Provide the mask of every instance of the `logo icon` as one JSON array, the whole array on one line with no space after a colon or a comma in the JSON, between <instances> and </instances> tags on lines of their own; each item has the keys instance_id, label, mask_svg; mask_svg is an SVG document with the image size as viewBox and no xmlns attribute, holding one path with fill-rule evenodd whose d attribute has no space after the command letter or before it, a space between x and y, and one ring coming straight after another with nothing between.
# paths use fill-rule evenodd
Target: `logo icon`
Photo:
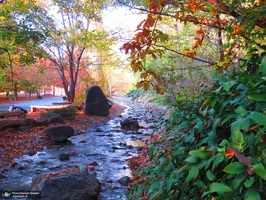
<instances>
[{"instance_id":1,"label":"logo icon","mask_svg":"<svg viewBox=\"0 0 266 200\"><path fill-rule=\"evenodd\" d=\"M6 192L2 194L2 197L6 197L6 198L10 197L11 193Z\"/></svg>"}]
</instances>

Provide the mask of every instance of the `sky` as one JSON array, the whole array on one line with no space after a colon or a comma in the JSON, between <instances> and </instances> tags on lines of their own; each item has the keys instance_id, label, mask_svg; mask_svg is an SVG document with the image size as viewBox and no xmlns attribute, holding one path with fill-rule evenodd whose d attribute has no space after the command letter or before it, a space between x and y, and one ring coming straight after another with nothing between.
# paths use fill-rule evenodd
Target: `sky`
<instances>
[{"instance_id":1,"label":"sky","mask_svg":"<svg viewBox=\"0 0 266 200\"><path fill-rule=\"evenodd\" d=\"M106 10L104 10L103 15L103 23L106 29L117 36L118 36L118 40L119 39L117 43L116 48L120 48L123 44L124 43L130 39L131 39L134 34L135 29L136 30L139 23L146 18L146 15L142 15L136 13L139 11L130 10L129 8L123 7L119 7L115 8L110 8Z\"/></svg>"}]
</instances>

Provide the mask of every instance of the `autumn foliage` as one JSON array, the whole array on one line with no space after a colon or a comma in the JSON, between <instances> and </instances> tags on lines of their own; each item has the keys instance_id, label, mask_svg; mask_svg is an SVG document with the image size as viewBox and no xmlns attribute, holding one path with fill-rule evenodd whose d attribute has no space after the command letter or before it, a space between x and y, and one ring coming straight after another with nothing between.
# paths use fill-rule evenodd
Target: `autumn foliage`
<instances>
[{"instance_id":1,"label":"autumn foliage","mask_svg":"<svg viewBox=\"0 0 266 200\"><path fill-rule=\"evenodd\" d=\"M168 42L169 35L158 28L159 24L166 18L176 19L176 23L192 23L196 26L194 41L194 45L190 48L185 49L184 52L177 52L177 54L185 56L198 61L207 63L211 66L215 66L217 70L223 70L233 66L237 61L237 57L242 53L240 50L245 49L252 45L256 45L260 48L266 50L265 46L261 45L260 42L264 37L266 30L266 20L263 13L265 13L265 1L233 1L233 3L228 1L210 0L168 1L170 0L149 0L147 3L147 18L138 25L135 35L130 42L125 43L122 47L129 56L131 61L131 67L135 72L140 71L142 80L137 85L138 88L142 87L146 90L152 86L158 93L163 94L165 90L161 85L161 78L151 70L146 68L145 63L149 58L158 59L169 49L160 44ZM197 57L197 49L202 45L204 40L210 40L210 29L214 29L217 33L220 59L216 62L211 62ZM153 78L156 82L152 81Z\"/></svg>"}]
</instances>

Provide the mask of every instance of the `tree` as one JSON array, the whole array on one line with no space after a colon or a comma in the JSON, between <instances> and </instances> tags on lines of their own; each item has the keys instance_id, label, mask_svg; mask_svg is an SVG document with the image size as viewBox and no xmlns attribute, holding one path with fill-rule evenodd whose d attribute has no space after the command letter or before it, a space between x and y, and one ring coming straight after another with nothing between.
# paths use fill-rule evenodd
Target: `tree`
<instances>
[{"instance_id":1,"label":"tree","mask_svg":"<svg viewBox=\"0 0 266 200\"><path fill-rule=\"evenodd\" d=\"M147 19L141 22L137 28L137 32L132 41L125 43L122 48L126 53L130 53L131 62L131 66L134 71L142 71L142 76L143 80L137 85L147 90L151 84L158 93L163 93L164 89L160 87L161 79L154 71L146 69L144 65L147 55L157 58L162 56L166 51L176 51L177 54L189 57L194 60L196 60L207 63L206 60L198 59L196 50L203 45L204 41L210 39L210 29L216 30L217 34L217 39L219 46L219 58L218 62L207 62L215 67L219 70L223 70L233 66L238 60L238 55L242 49L247 49L255 46L262 51L266 50L265 41L266 21L264 13L266 12L265 1L257 1L247 0L243 1L235 0L233 2L226 0L222 1L216 0L203 0L199 1L195 0L187 1L149 0L146 5L141 1L134 1L138 6L142 2L142 6L140 9L147 12ZM169 49L157 44L162 41L168 41L169 36L162 30L158 29L159 24L167 17L172 18L184 24L192 23L198 26L194 38L194 45L190 48L183 51L185 52L179 52L175 49ZM148 78L153 77L158 83L153 84ZM124 2L118 1L124 4L129 1Z\"/></svg>"},{"instance_id":2,"label":"tree","mask_svg":"<svg viewBox=\"0 0 266 200\"><path fill-rule=\"evenodd\" d=\"M98 50L107 49L110 44L107 32L103 30L98 30L95 25L100 22L100 12L103 8L104 1L99 1L95 2L90 0L84 1L68 0L70 1L56 0L54 2L54 8L58 8L58 13L57 17L60 16L61 20L56 21L48 27L51 32L51 37L45 42L44 46L47 56L54 64L61 78L63 87L65 91L68 102L73 102L75 97L75 88L77 83L79 72L81 67L86 67L88 62L84 57L85 53L88 55L87 53L92 50Z\"/></svg>"},{"instance_id":3,"label":"tree","mask_svg":"<svg viewBox=\"0 0 266 200\"><path fill-rule=\"evenodd\" d=\"M16 82L14 82L14 70L13 70L15 62L18 62L22 65L26 65L35 62L37 58L42 56L42 51L38 47L40 43L42 43L48 34L47 30L42 29L42 31L37 31L36 28L38 18L43 18L43 12L39 12L44 5L37 1L33 1L12 0L8 1L3 1L0 5L0 57L1 61L0 66L4 71L9 69L10 73L6 73L5 79L5 83L9 84L9 89L11 88L15 89L15 95L16 93ZM39 29L41 30L41 26L38 25Z\"/></svg>"}]
</instances>

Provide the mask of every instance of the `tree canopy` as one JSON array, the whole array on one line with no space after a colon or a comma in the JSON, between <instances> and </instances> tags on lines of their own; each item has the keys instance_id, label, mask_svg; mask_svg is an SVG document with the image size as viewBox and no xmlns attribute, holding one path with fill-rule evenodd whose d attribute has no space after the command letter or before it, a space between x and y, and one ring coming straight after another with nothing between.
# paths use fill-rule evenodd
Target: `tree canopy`
<instances>
[{"instance_id":1,"label":"tree canopy","mask_svg":"<svg viewBox=\"0 0 266 200\"><path fill-rule=\"evenodd\" d=\"M166 51L171 51L179 55L189 57L194 60L210 65L215 66L217 70L225 70L231 67L234 67L240 57L246 54L245 52L252 48L256 48L260 51L266 51L265 40L266 21L265 12L265 1L256 1L250 0L242 1L236 0L232 1L204 0L199 1L195 0L187 1L150 0L148 1L118 1L124 5L138 5L137 9L147 13L147 18L141 22L137 28L135 37L131 41L124 44L122 48L130 55L131 66L134 71L142 71L142 76L143 80L139 82L138 86L147 89L152 85L157 92L162 93L165 91L160 85L161 79L154 71L146 68L145 63L150 56L156 59L162 56ZM181 23L194 27L193 36L190 40L194 40L193 44L184 49L180 53L178 44L167 46L167 42L171 39L171 35L166 31L170 28L175 29ZM204 41L211 42L217 46L217 60L208 60L200 57L197 49L205 45ZM176 21L170 25L165 22L167 17ZM149 77L151 77L157 81L153 84ZM184 40L180 36L178 40Z\"/></svg>"}]
</instances>

